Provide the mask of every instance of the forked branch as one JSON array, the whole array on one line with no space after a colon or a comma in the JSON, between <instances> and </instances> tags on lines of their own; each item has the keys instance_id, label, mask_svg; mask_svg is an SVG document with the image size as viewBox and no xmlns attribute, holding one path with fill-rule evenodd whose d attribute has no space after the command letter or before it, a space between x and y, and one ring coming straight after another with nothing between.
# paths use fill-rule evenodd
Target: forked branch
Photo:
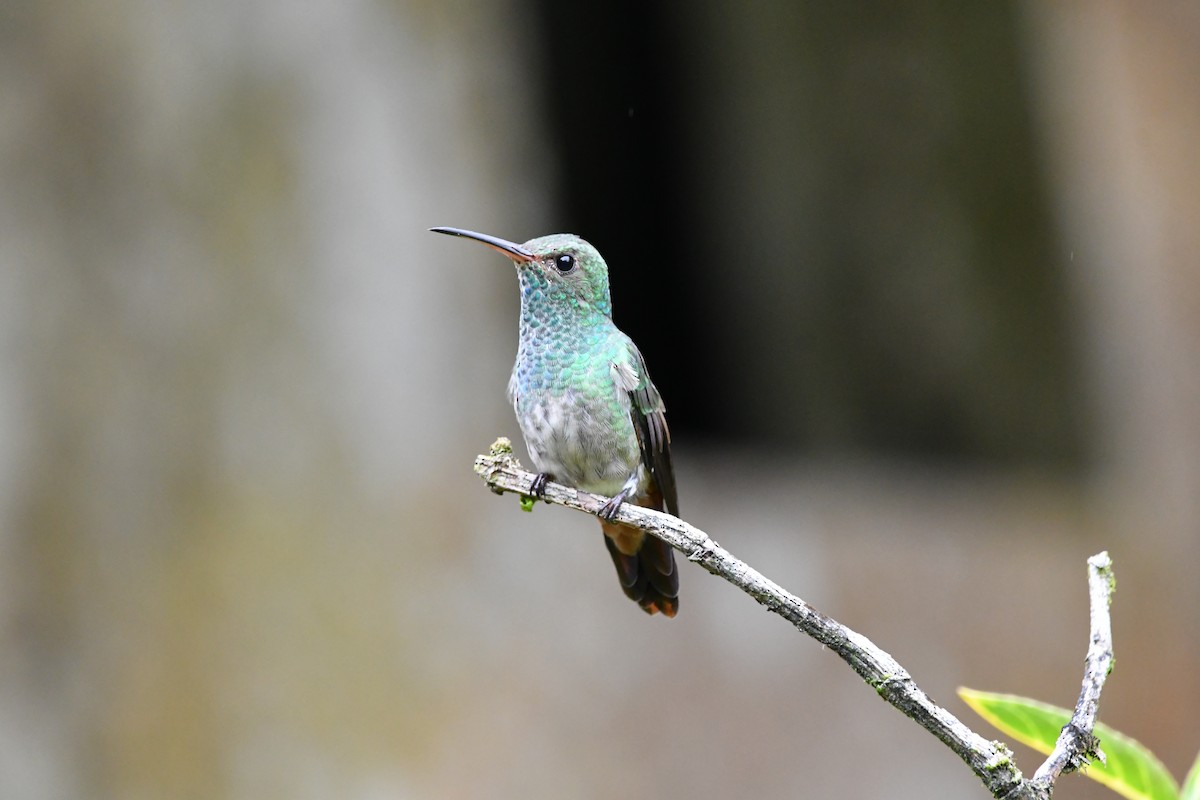
<instances>
[{"instance_id":1,"label":"forked branch","mask_svg":"<svg viewBox=\"0 0 1200 800\"><path fill-rule=\"evenodd\" d=\"M1091 632L1080 696L1070 721L1062 730L1052 753L1035 773L1031 781L1036 786L1050 788L1061 773L1075 771L1093 758L1104 761L1104 756L1092 732L1096 721L1101 691L1113 664L1113 652L1110 615L1109 611L1114 585L1111 560L1106 550L1089 558L1088 563Z\"/></svg>"},{"instance_id":2,"label":"forked branch","mask_svg":"<svg viewBox=\"0 0 1200 800\"><path fill-rule=\"evenodd\" d=\"M867 638L820 612L729 553L704 532L673 516L626 503L620 507L616 520L658 537L710 572L736 586L837 654L883 698L942 741L970 767L994 797L1015 800L1039 800L1050 797L1056 776L1096 750L1091 735L1099 693L1111 662L1111 638L1108 632L1108 604L1111 597L1111 564L1104 553L1089 559L1090 575L1104 574L1103 581L1091 580L1093 645L1089 652L1083 690L1071 725L1065 728L1055 753L1031 780L1022 777L1007 746L987 739L971 730L952 714L934 703L895 659ZM475 470L494 492L528 495L535 475L521 468L507 439L501 439L475 461ZM551 482L545 484L544 501L594 515L607 499Z\"/></svg>"}]
</instances>

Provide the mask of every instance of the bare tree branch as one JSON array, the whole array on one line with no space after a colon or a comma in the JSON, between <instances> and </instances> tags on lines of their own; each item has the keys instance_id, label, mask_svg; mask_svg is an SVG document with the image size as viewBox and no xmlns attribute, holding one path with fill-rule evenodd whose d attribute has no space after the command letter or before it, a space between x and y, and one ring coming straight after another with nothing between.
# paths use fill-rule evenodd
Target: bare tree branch
<instances>
[{"instance_id":1,"label":"bare tree branch","mask_svg":"<svg viewBox=\"0 0 1200 800\"><path fill-rule=\"evenodd\" d=\"M1035 773L1031 780L1035 785L1050 787L1061 773L1074 771L1095 757L1104 763L1104 756L1099 747L1100 743L1092 734L1098 712L1101 691L1113 664L1110 606L1115 584L1110 556L1104 551L1088 559L1088 572L1091 631L1081 691L1070 722L1063 728L1051 754Z\"/></svg>"},{"instance_id":2,"label":"bare tree branch","mask_svg":"<svg viewBox=\"0 0 1200 800\"><path fill-rule=\"evenodd\" d=\"M1039 772L1040 778L1025 780L1013 762L1012 752L1005 744L988 740L970 729L948 711L935 704L896 660L865 637L813 608L725 550L704 532L671 515L625 503L618 510L617 521L641 529L668 543L705 569L735 585L806 634L835 652L883 698L947 745L981 779L993 797L1009 800L1049 800L1057 775L1096 750L1090 733L1102 684L1111 663L1111 639L1108 633L1107 603L1111 593L1098 594L1095 575L1105 575L1104 586L1111 586L1111 565L1105 552L1089 560L1092 579L1092 612L1093 644L1088 656L1088 669L1076 714L1078 736L1065 729L1059 741L1063 766L1044 766ZM522 469L512 453L510 440L501 437L492 445L490 454L477 456L474 469L494 493L513 492L528 497L535 475ZM543 500L590 514L596 514L607 499L548 481ZM1097 616L1097 602L1102 599L1103 620Z\"/></svg>"}]
</instances>

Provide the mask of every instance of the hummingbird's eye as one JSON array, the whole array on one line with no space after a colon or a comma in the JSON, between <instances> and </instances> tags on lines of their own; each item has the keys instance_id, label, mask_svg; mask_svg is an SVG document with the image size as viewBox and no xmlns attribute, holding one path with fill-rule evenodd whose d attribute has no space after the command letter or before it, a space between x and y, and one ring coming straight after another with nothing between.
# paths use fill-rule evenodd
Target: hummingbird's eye
<instances>
[{"instance_id":1,"label":"hummingbird's eye","mask_svg":"<svg viewBox=\"0 0 1200 800\"><path fill-rule=\"evenodd\" d=\"M554 265L560 274L566 274L572 271L576 265L576 261L573 255L564 254L554 258Z\"/></svg>"}]
</instances>

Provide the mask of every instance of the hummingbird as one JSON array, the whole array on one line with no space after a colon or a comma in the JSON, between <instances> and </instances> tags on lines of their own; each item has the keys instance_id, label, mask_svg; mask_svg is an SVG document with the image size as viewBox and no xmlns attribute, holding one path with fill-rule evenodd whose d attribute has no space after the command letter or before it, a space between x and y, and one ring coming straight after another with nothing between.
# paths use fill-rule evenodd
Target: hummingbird
<instances>
[{"instance_id":1,"label":"hummingbird","mask_svg":"<svg viewBox=\"0 0 1200 800\"><path fill-rule=\"evenodd\" d=\"M518 244L486 234L451 227L434 227L430 231L475 240L510 258L517 271L521 300L518 350L507 392L537 474L530 493L541 497L549 480L610 498L598 512L605 542L625 594L648 613L674 617L678 608L678 575L672 549L659 539L613 520L625 501L678 516L679 511L664 404L649 376L643 356L633 342L613 323L607 264L594 246L572 234L552 234Z\"/></svg>"}]
</instances>

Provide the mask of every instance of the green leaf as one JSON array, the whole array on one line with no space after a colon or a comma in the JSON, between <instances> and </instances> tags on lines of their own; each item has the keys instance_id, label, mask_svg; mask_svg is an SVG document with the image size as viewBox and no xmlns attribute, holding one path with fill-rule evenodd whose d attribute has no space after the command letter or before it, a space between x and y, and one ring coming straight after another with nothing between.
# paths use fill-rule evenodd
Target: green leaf
<instances>
[{"instance_id":1,"label":"green leaf","mask_svg":"<svg viewBox=\"0 0 1200 800\"><path fill-rule=\"evenodd\" d=\"M1181 800L1200 800L1200 755L1198 755L1196 760L1193 764L1185 780L1181 795Z\"/></svg>"},{"instance_id":2,"label":"green leaf","mask_svg":"<svg viewBox=\"0 0 1200 800\"><path fill-rule=\"evenodd\" d=\"M520 506L522 511L528 512L532 512L537 499L531 496L522 494L520 497Z\"/></svg>"},{"instance_id":3,"label":"green leaf","mask_svg":"<svg viewBox=\"0 0 1200 800\"><path fill-rule=\"evenodd\" d=\"M1162 764L1144 745L1098 722L1093 733L1099 740L1107 763L1093 762L1081 772L1130 800L1179 800L1180 791L1174 779ZM1044 754L1051 753L1061 729L1070 720L1071 711L1018 696L983 692L960 687L957 694L977 713L1002 732ZM1199 796L1188 800L1200 800Z\"/></svg>"}]
</instances>

